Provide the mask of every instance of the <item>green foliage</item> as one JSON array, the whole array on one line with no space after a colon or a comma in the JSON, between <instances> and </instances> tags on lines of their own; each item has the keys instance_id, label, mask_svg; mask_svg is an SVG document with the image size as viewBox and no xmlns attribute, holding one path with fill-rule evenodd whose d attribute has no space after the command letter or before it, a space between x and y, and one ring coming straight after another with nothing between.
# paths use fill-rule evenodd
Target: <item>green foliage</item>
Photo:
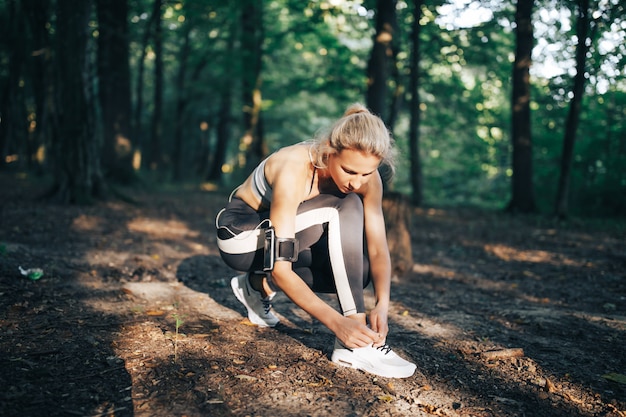
<instances>
[{"instance_id":1,"label":"green foliage","mask_svg":"<svg viewBox=\"0 0 626 417\"><path fill-rule=\"evenodd\" d=\"M511 184L510 82L514 52L514 5L510 2L480 2L480 6L491 10L492 18L474 25L467 22L441 23L447 0L437 0L423 5L421 23L420 97L422 102L420 147L424 179L424 196L426 205L472 205L495 208L504 207L509 200ZM272 0L263 2L262 76L259 86L262 102L262 126L266 152L310 138L340 115L348 104L364 100L367 88L366 69L372 43L376 1ZM242 3L217 0L180 0L162 5L164 84L163 141L161 148L167 163L174 148L175 126L183 126L185 168L194 179L202 179L200 155L209 161L215 146L223 93L231 92L230 127L226 163L236 167L240 156L239 142L243 135L241 78L247 64L239 55ZM608 0L594 14L592 47L589 53L587 87L577 134L570 189L570 210L577 215L623 215L626 211L626 106L624 5L619 0ZM537 3L534 25L537 42L531 74L532 92L531 102L535 193L538 206L543 213L553 212L560 169L563 139L572 90L575 17L575 2L550 1ZM150 141L149 123L154 109L154 43L150 36L144 46L144 35L153 33L151 22L153 0L131 0L128 21L133 94L138 83L140 63L145 64L143 97L144 105L136 146L140 149ZM399 99L399 115L393 133L401 155L393 188L411 194L408 159L409 96ZM400 89L408 87L412 2L398 1L398 66ZM0 87L5 87L15 75L10 73L11 39L8 25L0 25L0 78ZM33 77L28 63L19 99L29 118L15 126L32 127ZM24 132L8 139L0 132L1 149L38 149L32 144L20 143L21 137L36 140ZM0 0L0 23L11 21L17 3ZM236 184L248 173L234 169L224 177L223 185ZM31 45L33 34L25 24L25 45ZM181 84L178 75L184 64L188 70ZM454 12L463 13L479 3L475 2ZM55 16L51 16L49 32L54 35ZM188 38L188 55L182 47Z\"/></svg>"}]
</instances>

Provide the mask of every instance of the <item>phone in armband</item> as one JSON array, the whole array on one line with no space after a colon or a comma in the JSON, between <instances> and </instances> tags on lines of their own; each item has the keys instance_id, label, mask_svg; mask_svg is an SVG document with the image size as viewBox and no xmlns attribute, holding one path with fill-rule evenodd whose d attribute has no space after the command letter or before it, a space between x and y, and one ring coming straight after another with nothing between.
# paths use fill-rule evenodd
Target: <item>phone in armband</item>
<instances>
[{"instance_id":1,"label":"phone in armband","mask_svg":"<svg viewBox=\"0 0 626 417\"><path fill-rule=\"evenodd\" d=\"M263 271L269 271L273 270L274 266L275 252L275 232L273 226L265 230L264 250L264 254Z\"/></svg>"}]
</instances>

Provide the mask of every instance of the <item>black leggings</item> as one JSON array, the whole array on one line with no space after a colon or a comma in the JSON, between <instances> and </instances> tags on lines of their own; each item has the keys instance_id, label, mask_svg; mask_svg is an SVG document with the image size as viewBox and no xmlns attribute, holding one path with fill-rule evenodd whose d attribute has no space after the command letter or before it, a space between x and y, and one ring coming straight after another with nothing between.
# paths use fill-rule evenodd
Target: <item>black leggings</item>
<instances>
[{"instance_id":1,"label":"black leggings","mask_svg":"<svg viewBox=\"0 0 626 417\"><path fill-rule=\"evenodd\" d=\"M364 243L364 226L363 203L357 194L352 193L344 195L323 194L300 204L296 217L296 237L299 242L299 252L298 259L293 265L293 270L315 292L337 294L342 313L346 316L365 312L363 289L370 283L370 270ZM262 270L263 258L264 230L270 226L268 210L257 212L240 199L233 197L226 207L217 216L216 222L218 246L222 257L226 264L235 270L251 272ZM276 287L268 273L268 279L271 286Z\"/></svg>"}]
</instances>

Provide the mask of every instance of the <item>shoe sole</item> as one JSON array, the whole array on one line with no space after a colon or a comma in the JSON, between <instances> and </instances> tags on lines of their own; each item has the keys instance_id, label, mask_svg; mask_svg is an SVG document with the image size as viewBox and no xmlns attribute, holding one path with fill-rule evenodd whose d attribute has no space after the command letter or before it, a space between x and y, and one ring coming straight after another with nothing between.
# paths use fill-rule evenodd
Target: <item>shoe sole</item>
<instances>
[{"instance_id":1,"label":"shoe sole","mask_svg":"<svg viewBox=\"0 0 626 417\"><path fill-rule=\"evenodd\" d=\"M334 351L331 357L331 361L336 364L341 366L365 371L378 376L389 378L407 378L413 375L416 368L415 366L398 369L398 371L402 370L402 372L382 372L375 369L372 365L367 362L362 362L356 361L348 355L344 355L340 352Z\"/></svg>"},{"instance_id":2,"label":"shoe sole","mask_svg":"<svg viewBox=\"0 0 626 417\"><path fill-rule=\"evenodd\" d=\"M243 293L244 289L239 286L239 281L238 277L231 278L231 287L233 292L235 296L242 305L246 308L247 316L250 322L260 327L275 327L276 324L272 325L266 323L266 322L259 318L258 319L253 316L251 318L250 309L245 299L245 295Z\"/></svg>"}]
</instances>

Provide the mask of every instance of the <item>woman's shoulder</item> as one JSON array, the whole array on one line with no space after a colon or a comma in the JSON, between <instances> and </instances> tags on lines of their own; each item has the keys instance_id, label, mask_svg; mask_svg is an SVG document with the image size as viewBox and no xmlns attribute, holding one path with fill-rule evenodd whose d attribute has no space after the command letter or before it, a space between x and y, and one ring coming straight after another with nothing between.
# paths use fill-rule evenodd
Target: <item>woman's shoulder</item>
<instances>
[{"instance_id":1,"label":"woman's shoulder","mask_svg":"<svg viewBox=\"0 0 626 417\"><path fill-rule=\"evenodd\" d=\"M308 169L309 156L308 151L308 147L301 144L296 144L281 148L275 152L268 158L265 171L267 176L272 178L276 175L286 172L293 174L305 173Z\"/></svg>"},{"instance_id":2,"label":"woman's shoulder","mask_svg":"<svg viewBox=\"0 0 626 417\"><path fill-rule=\"evenodd\" d=\"M300 164L302 160L309 161L309 147L302 143L296 143L298 144L291 145L281 148L276 151L270 156L269 161L272 165L278 162L282 165L288 163Z\"/></svg>"}]
</instances>

